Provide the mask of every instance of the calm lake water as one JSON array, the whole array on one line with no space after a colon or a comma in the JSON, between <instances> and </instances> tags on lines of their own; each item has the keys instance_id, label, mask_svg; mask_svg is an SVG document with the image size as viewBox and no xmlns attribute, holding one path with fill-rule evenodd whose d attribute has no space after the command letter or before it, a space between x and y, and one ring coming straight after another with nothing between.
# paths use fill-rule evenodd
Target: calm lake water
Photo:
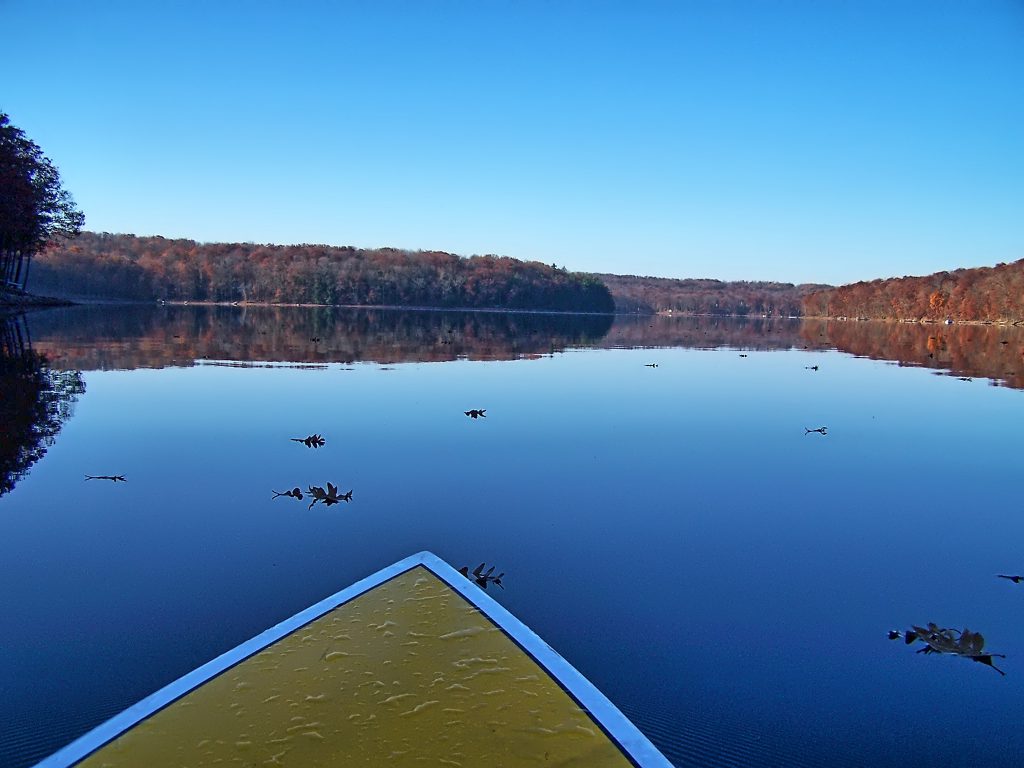
<instances>
[{"instance_id":1,"label":"calm lake water","mask_svg":"<svg viewBox=\"0 0 1024 768\"><path fill-rule=\"evenodd\" d=\"M494 595L597 685L678 765L1024 765L1024 587L994 575L1024 573L1024 508L1020 487L1024 425L1024 334L1013 328L504 314L291 309L88 307L40 312L6 323L1 385L6 480L0 488L0 766L26 766L180 675L351 582L416 551L429 549L457 567L486 561L505 571L505 590ZM928 622L982 632L1006 675L965 659L919 654L885 632ZM354 491L351 504L313 508L271 492L329 482ZM326 437L320 450L288 441L314 433ZM126 483L82 479L85 475L125 475ZM486 408L486 419L466 418L470 408Z\"/></svg>"}]
</instances>

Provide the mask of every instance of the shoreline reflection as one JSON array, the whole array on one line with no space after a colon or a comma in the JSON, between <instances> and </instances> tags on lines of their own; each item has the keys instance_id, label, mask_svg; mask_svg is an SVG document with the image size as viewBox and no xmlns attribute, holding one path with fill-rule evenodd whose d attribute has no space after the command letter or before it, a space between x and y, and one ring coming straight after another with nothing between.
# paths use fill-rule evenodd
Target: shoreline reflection
<instances>
[{"instance_id":1,"label":"shoreline reflection","mask_svg":"<svg viewBox=\"0 0 1024 768\"><path fill-rule=\"evenodd\" d=\"M389 309L130 305L126 306L83 306L34 312L30 318L35 348L47 357L55 368L80 370L185 367L199 364L254 365L273 363L312 366L366 362L388 365L396 363L530 359L579 348L732 348L746 351L797 350L835 350L861 357L932 369L955 376L991 379L995 384L1024 390L1024 329L1004 326L966 325L945 326L904 323L839 321L818 319L626 316Z\"/></svg>"},{"instance_id":2,"label":"shoreline reflection","mask_svg":"<svg viewBox=\"0 0 1024 768\"><path fill-rule=\"evenodd\" d=\"M972 377L991 379L994 385L1024 390L1024 329L1012 326L986 325L945 325L859 321L820 321L826 336L838 351L870 359L891 361L904 366L931 368L937 372L967 380Z\"/></svg>"},{"instance_id":3,"label":"shoreline reflection","mask_svg":"<svg viewBox=\"0 0 1024 768\"><path fill-rule=\"evenodd\" d=\"M76 399L86 391L80 371L52 368L45 355L33 350L23 316L0 317L0 430L0 498L12 491L16 485L46 453L64 424L72 416Z\"/></svg>"}]
</instances>

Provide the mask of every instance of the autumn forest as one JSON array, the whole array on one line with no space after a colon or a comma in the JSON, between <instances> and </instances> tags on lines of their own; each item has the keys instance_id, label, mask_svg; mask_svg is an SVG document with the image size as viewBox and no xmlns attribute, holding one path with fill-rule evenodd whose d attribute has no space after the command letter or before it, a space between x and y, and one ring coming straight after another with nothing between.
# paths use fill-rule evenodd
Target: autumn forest
<instances>
[{"instance_id":1,"label":"autumn forest","mask_svg":"<svg viewBox=\"0 0 1024 768\"><path fill-rule=\"evenodd\" d=\"M827 288L808 294L804 300L804 314L809 316L924 321L957 321L1024 322L1024 259L1015 262L989 267L945 271L922 277L906 277L857 283L836 288Z\"/></svg>"},{"instance_id":2,"label":"autumn forest","mask_svg":"<svg viewBox=\"0 0 1024 768\"><path fill-rule=\"evenodd\" d=\"M440 251L414 251L391 248L365 249L350 246L201 243L190 240L103 233L83 232L73 239L57 239L32 260L32 291L65 298L143 301L389 306L614 313L731 316L859 318L888 320L1024 322L1024 260L1009 264L858 283L839 287L759 281L727 281L570 272L557 266L492 255L464 257Z\"/></svg>"},{"instance_id":3,"label":"autumn forest","mask_svg":"<svg viewBox=\"0 0 1024 768\"><path fill-rule=\"evenodd\" d=\"M366 249L320 245L201 244L191 240L84 232L75 239L56 243L38 255L33 266L33 290L57 295L142 300L454 307L610 312L614 306L607 288L596 278L543 264L488 255L465 258L439 251L409 251L390 248Z\"/></svg>"},{"instance_id":4,"label":"autumn forest","mask_svg":"<svg viewBox=\"0 0 1024 768\"><path fill-rule=\"evenodd\" d=\"M369 249L315 245L204 244L189 240L84 232L74 239L54 242L33 260L32 283L35 292L72 298L97 298L136 301L191 301L341 305L414 306L635 313L672 312L695 315L800 315L803 295L824 286L795 286L787 283L678 279L567 272L564 268L492 255L465 258L439 251L412 251L389 248Z\"/></svg>"}]
</instances>

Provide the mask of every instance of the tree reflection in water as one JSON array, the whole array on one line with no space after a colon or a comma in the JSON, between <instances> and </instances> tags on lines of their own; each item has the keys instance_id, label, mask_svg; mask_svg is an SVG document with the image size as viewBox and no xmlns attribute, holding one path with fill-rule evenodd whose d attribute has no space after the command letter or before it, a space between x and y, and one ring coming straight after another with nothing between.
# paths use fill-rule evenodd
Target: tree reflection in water
<instances>
[{"instance_id":1,"label":"tree reflection in water","mask_svg":"<svg viewBox=\"0 0 1024 768\"><path fill-rule=\"evenodd\" d=\"M287 364L309 366L370 362L382 365L461 360L511 360L544 356L575 348L652 348L739 349L743 356L752 351L835 349L852 355L922 367L966 379L983 377L1000 386L1024 388L1024 327L809 320L787 318L596 315L410 310L373 308L257 306L128 306L83 306L32 313L34 349L46 355L53 366L78 370L152 368L210 363L242 366ZM814 363L804 367L813 372L820 368Z\"/></svg>"},{"instance_id":2,"label":"tree reflection in water","mask_svg":"<svg viewBox=\"0 0 1024 768\"><path fill-rule=\"evenodd\" d=\"M72 415L75 401L86 390L80 370L55 370L49 367L46 357L33 351L29 343L27 331L21 316L1 318L2 330L0 341L0 496L9 493L39 459L43 457L64 423Z\"/></svg>"},{"instance_id":3,"label":"tree reflection in water","mask_svg":"<svg viewBox=\"0 0 1024 768\"><path fill-rule=\"evenodd\" d=\"M397 310L335 307L227 306L82 306L34 313L31 320L35 348L50 354L54 365L81 370L101 370L190 366L205 360L247 365L288 362L306 365L369 362L386 365L411 362L440 362L456 360L508 360L541 356L569 348L593 345L607 334L613 320L609 315Z\"/></svg>"}]
</instances>

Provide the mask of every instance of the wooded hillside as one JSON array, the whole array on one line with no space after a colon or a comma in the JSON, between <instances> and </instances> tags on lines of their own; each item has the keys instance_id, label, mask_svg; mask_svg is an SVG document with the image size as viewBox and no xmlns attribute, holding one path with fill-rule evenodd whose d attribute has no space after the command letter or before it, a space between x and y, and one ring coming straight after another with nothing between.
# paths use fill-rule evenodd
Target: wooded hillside
<instances>
[{"instance_id":1,"label":"wooded hillside","mask_svg":"<svg viewBox=\"0 0 1024 768\"><path fill-rule=\"evenodd\" d=\"M624 313L653 313L669 311L675 313L695 315L745 315L800 316L803 311L803 298L807 293L826 287L822 285L795 285L788 283L737 281L730 282L711 279L677 279L623 275L597 274L599 278L607 285L615 300L616 311Z\"/></svg>"},{"instance_id":2,"label":"wooded hillside","mask_svg":"<svg viewBox=\"0 0 1024 768\"><path fill-rule=\"evenodd\" d=\"M825 286L766 282L727 282L709 279L674 279L625 275L572 273L548 265L495 256L462 257L445 252L355 248L318 245L203 244L191 240L84 232L76 239L51 246L34 259L32 292L75 298L313 304L415 306L635 313L646 314L671 311L678 314L800 316L805 294Z\"/></svg>"},{"instance_id":3,"label":"wooded hillside","mask_svg":"<svg viewBox=\"0 0 1024 768\"><path fill-rule=\"evenodd\" d=\"M191 240L84 232L74 240L53 245L38 255L33 265L31 291L74 297L96 297L146 301L171 300L348 305L384 305L612 312L614 303L608 290L597 277L542 264L489 255L465 258L439 251L409 251L390 248L372 249L318 245L203 244Z\"/></svg>"},{"instance_id":4,"label":"wooded hillside","mask_svg":"<svg viewBox=\"0 0 1024 768\"><path fill-rule=\"evenodd\" d=\"M808 316L906 320L1024 322L1024 259L1009 264L936 273L928 276L881 279L817 291L804 298L804 314Z\"/></svg>"}]
</instances>

